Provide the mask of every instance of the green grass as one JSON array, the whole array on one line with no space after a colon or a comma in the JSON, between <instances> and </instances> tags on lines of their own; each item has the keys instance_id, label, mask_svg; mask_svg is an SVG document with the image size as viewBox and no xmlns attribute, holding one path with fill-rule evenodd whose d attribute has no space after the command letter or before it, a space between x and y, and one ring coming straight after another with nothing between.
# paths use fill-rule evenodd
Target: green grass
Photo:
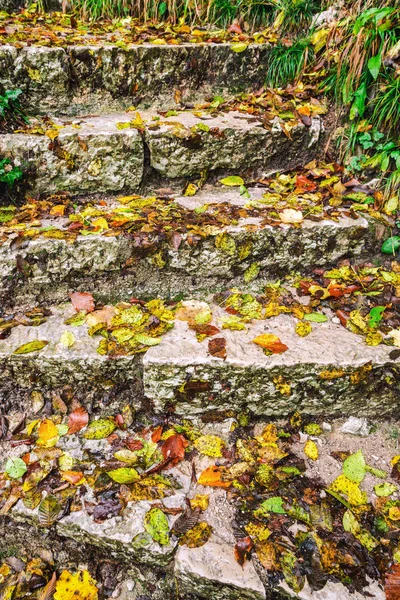
<instances>
[{"instance_id":1,"label":"green grass","mask_svg":"<svg viewBox=\"0 0 400 600\"><path fill-rule=\"evenodd\" d=\"M290 46L279 43L273 46L269 55L269 61L266 82L267 87L283 87L290 83L293 83L301 74L304 69L313 60L313 49L307 39L299 39Z\"/></svg>"},{"instance_id":2,"label":"green grass","mask_svg":"<svg viewBox=\"0 0 400 600\"><path fill-rule=\"evenodd\" d=\"M400 75L389 73L384 76L382 83L379 87L375 98L373 102L373 110L371 120L378 128L383 129L393 134L399 133L400 123Z\"/></svg>"}]
</instances>

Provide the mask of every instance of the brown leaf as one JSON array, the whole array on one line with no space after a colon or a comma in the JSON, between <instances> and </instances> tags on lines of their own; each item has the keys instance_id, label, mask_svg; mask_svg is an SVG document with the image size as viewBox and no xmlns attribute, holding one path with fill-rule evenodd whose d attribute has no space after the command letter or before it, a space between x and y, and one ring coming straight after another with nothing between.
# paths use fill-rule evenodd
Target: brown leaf
<instances>
[{"instance_id":1,"label":"brown leaf","mask_svg":"<svg viewBox=\"0 0 400 600\"><path fill-rule=\"evenodd\" d=\"M68 430L67 434L70 435L80 431L82 429L87 426L89 420L89 416L87 412L83 407L79 406L79 407L75 408L73 412L69 415L68 426Z\"/></svg>"},{"instance_id":2,"label":"brown leaf","mask_svg":"<svg viewBox=\"0 0 400 600\"><path fill-rule=\"evenodd\" d=\"M76 311L79 312L83 311L87 313L93 312L95 307L95 303L92 294L85 292L74 292L69 295L72 303Z\"/></svg>"},{"instance_id":3,"label":"brown leaf","mask_svg":"<svg viewBox=\"0 0 400 600\"><path fill-rule=\"evenodd\" d=\"M184 459L185 449L189 443L181 434L174 434L168 438L164 443L161 449L164 459L168 460L171 466L176 464Z\"/></svg>"},{"instance_id":4,"label":"brown leaf","mask_svg":"<svg viewBox=\"0 0 400 600\"><path fill-rule=\"evenodd\" d=\"M386 600L399 600L400 596L400 564L394 564L391 568L386 574L385 579L385 588Z\"/></svg>"},{"instance_id":5,"label":"brown leaf","mask_svg":"<svg viewBox=\"0 0 400 600\"><path fill-rule=\"evenodd\" d=\"M163 430L163 426L159 426L152 432L151 439L154 443L158 443L160 441Z\"/></svg>"},{"instance_id":6,"label":"brown leaf","mask_svg":"<svg viewBox=\"0 0 400 600\"><path fill-rule=\"evenodd\" d=\"M57 576L55 571L49 581L40 593L38 597L38 600L51 600L55 591L56 585Z\"/></svg>"},{"instance_id":7,"label":"brown leaf","mask_svg":"<svg viewBox=\"0 0 400 600\"><path fill-rule=\"evenodd\" d=\"M227 355L226 348L226 339L224 338L214 338L208 341L208 350L211 355L220 358L225 359Z\"/></svg>"},{"instance_id":8,"label":"brown leaf","mask_svg":"<svg viewBox=\"0 0 400 600\"><path fill-rule=\"evenodd\" d=\"M240 539L236 543L234 551L235 557L238 563L242 566L247 559L249 559L250 553L253 546L253 543L249 535L245 537Z\"/></svg>"}]
</instances>

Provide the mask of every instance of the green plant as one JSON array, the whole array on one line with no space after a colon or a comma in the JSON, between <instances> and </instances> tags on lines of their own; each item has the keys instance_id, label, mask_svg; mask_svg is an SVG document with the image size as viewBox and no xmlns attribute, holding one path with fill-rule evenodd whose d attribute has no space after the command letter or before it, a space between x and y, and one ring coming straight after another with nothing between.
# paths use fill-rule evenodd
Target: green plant
<instances>
[{"instance_id":1,"label":"green plant","mask_svg":"<svg viewBox=\"0 0 400 600\"><path fill-rule=\"evenodd\" d=\"M290 46L279 43L272 48L270 53L266 81L267 86L274 87L281 87L296 80L299 76L304 68L312 61L314 54L312 47L308 39L299 39Z\"/></svg>"},{"instance_id":2,"label":"green plant","mask_svg":"<svg viewBox=\"0 0 400 600\"><path fill-rule=\"evenodd\" d=\"M400 122L400 75L395 76L392 72L384 75L383 82L379 87L375 98L373 102L373 111L371 119L376 126L384 129L389 132L394 133L399 130Z\"/></svg>"},{"instance_id":3,"label":"green plant","mask_svg":"<svg viewBox=\"0 0 400 600\"><path fill-rule=\"evenodd\" d=\"M6 184L9 188L14 186L15 182L22 178L23 174L22 169L18 166L12 164L9 158L5 158L0 160L0 183Z\"/></svg>"},{"instance_id":4,"label":"green plant","mask_svg":"<svg viewBox=\"0 0 400 600\"><path fill-rule=\"evenodd\" d=\"M0 96L0 132L13 130L16 126L20 126L28 122L28 119L21 107L19 99L22 93L22 90L19 89L15 90L6 90L4 94Z\"/></svg>"}]
</instances>

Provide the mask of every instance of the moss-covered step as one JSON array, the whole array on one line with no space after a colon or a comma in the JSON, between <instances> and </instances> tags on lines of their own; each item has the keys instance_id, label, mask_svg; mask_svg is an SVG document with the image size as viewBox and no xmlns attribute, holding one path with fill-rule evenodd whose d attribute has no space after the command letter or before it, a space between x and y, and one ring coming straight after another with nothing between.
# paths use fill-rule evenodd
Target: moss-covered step
<instances>
[{"instance_id":1,"label":"moss-covered step","mask_svg":"<svg viewBox=\"0 0 400 600\"><path fill-rule=\"evenodd\" d=\"M76 314L71 304L50 309L51 313L41 325L22 325L14 327L6 339L0 339L0 401L4 410L21 409L31 413L33 404L38 394L46 401L58 394L69 402L75 396L90 410L108 410L128 404L140 406L142 398L142 382L140 361L134 356L121 356L111 359L98 353L97 348L101 338L88 336L88 325L78 326L65 325L64 321ZM13 354L18 348L35 341L47 342L42 349L24 354ZM66 347L61 338L65 331L72 332L75 340L73 346Z\"/></svg>"},{"instance_id":2,"label":"moss-covered step","mask_svg":"<svg viewBox=\"0 0 400 600\"><path fill-rule=\"evenodd\" d=\"M102 301L128 300L133 295L175 297L183 292L185 296L203 296L234 286L241 287L245 282L257 289L268 279L317 266L326 267L345 258L355 259L374 256L386 229L383 224L361 215L352 217L345 209L336 209L334 219L323 213L313 219L307 218L297 227L282 223L268 224L273 209L263 206L263 188L248 188L250 199L241 195L239 189L207 186L194 197L135 199L125 204L113 198L101 203L81 203L75 210L67 199L64 210L58 199L42 206L30 202L19 210L14 207L0 212L6 222L0 228L0 298L3 306L28 306L34 303L54 303L68 300L68 292L91 290ZM67 230L81 222L82 230ZM57 217L51 214L60 209L65 215ZM99 222L108 228L95 228Z\"/></svg>"},{"instance_id":3,"label":"moss-covered step","mask_svg":"<svg viewBox=\"0 0 400 600\"><path fill-rule=\"evenodd\" d=\"M290 139L278 119L271 129L264 127L262 119L233 111L214 116L206 114L204 118L186 110L178 115L164 118L154 112L142 112L139 117L133 113L116 113L70 121L58 119L47 126L34 123L24 132L0 135L0 155L11 159L25 171L24 182L28 191L35 194L47 194L66 190L73 195L102 192L117 192L124 189L137 190L143 178L145 146L148 152L153 173L146 173L146 184L153 174L169 178L183 178L214 170L260 176L272 170L288 169L307 163L316 157L322 124L319 117L313 118L309 127L299 123L293 127Z\"/></svg>"},{"instance_id":4,"label":"moss-covered step","mask_svg":"<svg viewBox=\"0 0 400 600\"><path fill-rule=\"evenodd\" d=\"M108 115L104 117L97 117L71 122L58 121L47 130L49 135L43 135L44 131L39 126L33 129L42 133L17 133L0 135L0 154L13 160L13 164L19 164L24 172L24 183L30 192L36 194L48 194L67 190L74 194L118 191L128 187L136 189L142 180L144 160L144 151L142 139L139 132L134 128L118 129L117 122L130 120L126 115Z\"/></svg>"},{"instance_id":5,"label":"moss-covered step","mask_svg":"<svg viewBox=\"0 0 400 600\"><path fill-rule=\"evenodd\" d=\"M95 45L60 47L27 46L20 48L8 45L0 46L0 87L7 89L21 88L24 93L24 104L32 114L78 115L87 113L124 110L133 105L142 107L150 105L166 108L177 108L181 102L195 104L218 95L227 96L238 93L258 90L265 82L269 44L249 44L245 51L240 53L234 52L229 43L159 45L147 43L123 48L106 43L100 46Z\"/></svg>"},{"instance_id":6,"label":"moss-covered step","mask_svg":"<svg viewBox=\"0 0 400 600\"><path fill-rule=\"evenodd\" d=\"M226 339L226 357L222 359L209 353L209 338L199 343L194 332L185 321L176 320L174 329L165 336L159 346L151 348L144 357L144 393L152 398L156 410L162 412L168 409L180 414L201 414L211 411L249 410L257 415L282 416L298 410L311 414L331 415L356 414L379 417L397 414L400 396L399 381L400 359L395 348L386 345L370 346L365 343L364 338L349 331L330 319L324 323L313 323L311 333L303 338L295 332L297 318L283 314L266 320L254 321L240 332L221 328L228 315L216 306L212 309L215 324L221 331L216 337ZM287 348L285 352L278 343L280 354L267 355L253 340L263 334L274 334Z\"/></svg>"}]
</instances>

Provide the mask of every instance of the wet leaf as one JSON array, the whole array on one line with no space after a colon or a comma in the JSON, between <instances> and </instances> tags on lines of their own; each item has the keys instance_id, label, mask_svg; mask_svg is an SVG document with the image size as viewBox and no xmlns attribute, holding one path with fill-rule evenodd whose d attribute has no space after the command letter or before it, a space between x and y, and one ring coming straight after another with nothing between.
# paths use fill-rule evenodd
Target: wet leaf
<instances>
[{"instance_id":1,"label":"wet leaf","mask_svg":"<svg viewBox=\"0 0 400 600\"><path fill-rule=\"evenodd\" d=\"M299 321L296 325L295 332L301 337L305 337L309 335L312 331L312 327L311 323L307 322Z\"/></svg>"},{"instance_id":2,"label":"wet leaf","mask_svg":"<svg viewBox=\"0 0 400 600\"><path fill-rule=\"evenodd\" d=\"M27 464L20 458L17 457L13 458L9 458L6 463L5 468L5 472L13 479L18 479L22 477L26 473L27 469Z\"/></svg>"},{"instance_id":3,"label":"wet leaf","mask_svg":"<svg viewBox=\"0 0 400 600\"><path fill-rule=\"evenodd\" d=\"M45 444L51 440L58 437L58 430L56 425L50 419L46 419L41 422L38 431L39 438L40 442Z\"/></svg>"},{"instance_id":4,"label":"wet leaf","mask_svg":"<svg viewBox=\"0 0 400 600\"><path fill-rule=\"evenodd\" d=\"M201 511L205 511L208 508L209 504L209 495L207 494L196 494L196 496L190 500L190 505L193 511L197 508L201 510Z\"/></svg>"},{"instance_id":5,"label":"wet leaf","mask_svg":"<svg viewBox=\"0 0 400 600\"><path fill-rule=\"evenodd\" d=\"M185 455L185 449L189 444L189 443L182 434L175 434L167 438L163 444L161 450L164 459L169 459L169 464L174 465L183 460Z\"/></svg>"},{"instance_id":6,"label":"wet leaf","mask_svg":"<svg viewBox=\"0 0 400 600\"><path fill-rule=\"evenodd\" d=\"M54 600L98 600L98 590L94 580L86 569L73 574L65 569L61 574L57 582L54 596Z\"/></svg>"},{"instance_id":7,"label":"wet leaf","mask_svg":"<svg viewBox=\"0 0 400 600\"><path fill-rule=\"evenodd\" d=\"M104 418L94 421L90 423L84 435L85 439L103 439L109 436L116 428L116 424L113 420Z\"/></svg>"},{"instance_id":8,"label":"wet leaf","mask_svg":"<svg viewBox=\"0 0 400 600\"><path fill-rule=\"evenodd\" d=\"M211 355L218 358L225 359L227 355L226 346L226 338L214 338L208 341L208 350Z\"/></svg>"},{"instance_id":9,"label":"wet leaf","mask_svg":"<svg viewBox=\"0 0 400 600\"><path fill-rule=\"evenodd\" d=\"M244 565L245 561L250 558L250 553L254 545L252 540L250 536L246 536L246 537L239 539L236 543L234 551L236 561L242 566Z\"/></svg>"},{"instance_id":10,"label":"wet leaf","mask_svg":"<svg viewBox=\"0 0 400 600\"><path fill-rule=\"evenodd\" d=\"M169 527L168 520L164 512L157 508L152 508L146 513L144 521L144 525L145 529L150 535L153 539L161 545L169 545Z\"/></svg>"},{"instance_id":11,"label":"wet leaf","mask_svg":"<svg viewBox=\"0 0 400 600\"><path fill-rule=\"evenodd\" d=\"M38 600L51 600L53 597L56 587L57 576L56 572L54 572L50 580L40 592L38 598Z\"/></svg>"},{"instance_id":12,"label":"wet leaf","mask_svg":"<svg viewBox=\"0 0 400 600\"><path fill-rule=\"evenodd\" d=\"M248 43L240 42L236 42L238 43L232 43L230 47L233 52L237 53L241 53L245 51L248 47Z\"/></svg>"},{"instance_id":13,"label":"wet leaf","mask_svg":"<svg viewBox=\"0 0 400 600\"><path fill-rule=\"evenodd\" d=\"M267 512L271 512L277 514L286 514L286 512L283 506L283 498L279 496L276 496L269 498L263 502L262 501L261 507L267 511Z\"/></svg>"},{"instance_id":14,"label":"wet leaf","mask_svg":"<svg viewBox=\"0 0 400 600\"><path fill-rule=\"evenodd\" d=\"M203 546L209 539L211 535L213 530L211 526L207 523L205 521L201 521L192 528L187 531L179 540L179 544L188 546L190 548L197 548Z\"/></svg>"},{"instance_id":15,"label":"wet leaf","mask_svg":"<svg viewBox=\"0 0 400 600\"><path fill-rule=\"evenodd\" d=\"M310 459L314 461L318 459L319 455L318 447L317 446L315 442L311 440L307 440L307 441L304 448L304 452L306 456Z\"/></svg>"},{"instance_id":16,"label":"wet leaf","mask_svg":"<svg viewBox=\"0 0 400 600\"><path fill-rule=\"evenodd\" d=\"M300 224L303 220L304 218L302 213L303 212L292 209L288 208L279 213L279 216L282 222L286 224Z\"/></svg>"},{"instance_id":17,"label":"wet leaf","mask_svg":"<svg viewBox=\"0 0 400 600\"><path fill-rule=\"evenodd\" d=\"M45 346L47 346L49 342L48 341L40 340L34 340L32 341L22 345L16 349L16 350L12 353L17 355L30 353L42 350Z\"/></svg>"}]
</instances>

